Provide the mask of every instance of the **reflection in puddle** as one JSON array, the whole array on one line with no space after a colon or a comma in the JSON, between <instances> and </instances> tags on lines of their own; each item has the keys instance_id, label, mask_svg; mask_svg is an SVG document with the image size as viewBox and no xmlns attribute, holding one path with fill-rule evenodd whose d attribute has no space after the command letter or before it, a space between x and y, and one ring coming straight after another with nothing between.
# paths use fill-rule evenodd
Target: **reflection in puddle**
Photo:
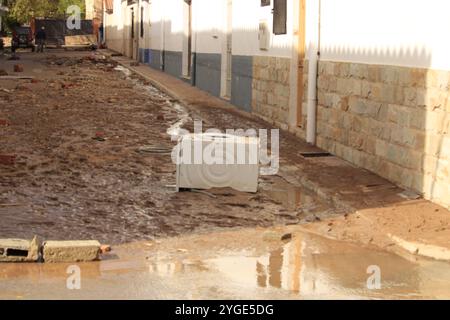
<instances>
[{"instance_id":1,"label":"reflection in puddle","mask_svg":"<svg viewBox=\"0 0 450 320\"><path fill-rule=\"evenodd\" d=\"M368 297L375 298L389 297L398 298L425 297L434 297L429 287L435 287L438 283L448 289L443 296L450 296L450 272L446 272L445 279L434 279L429 277L428 269L419 268L419 265L392 254L343 244L307 235L301 235L279 248L259 257L254 257L232 253L228 256L211 259L192 261L188 260L166 263L162 261L151 265L150 272L163 276L170 276L175 277L179 274L206 271L214 273L226 283L233 283L241 287L268 290L281 290L298 297L321 297L354 298ZM380 290L370 290L367 286L367 281L371 274L367 271L369 267L375 265L381 269L382 279L382 286ZM436 262L426 262L426 266L440 264Z\"/></svg>"},{"instance_id":2,"label":"reflection in puddle","mask_svg":"<svg viewBox=\"0 0 450 320\"><path fill-rule=\"evenodd\" d=\"M260 234L253 237L244 231L218 236L209 235L194 242L190 240L164 244L151 250L140 246L118 248L113 253L119 258L92 263L80 263L83 290L75 292L66 289L67 268L71 264L0 264L0 297L53 298L71 298L98 299L108 298L155 299L271 299L384 298L450 298L450 270L447 263L425 260L410 261L396 255L321 238L309 234L295 233L291 242L264 242ZM367 271L370 266L378 266L381 271L381 290L369 290L366 281L371 275ZM180 243L187 249L179 252ZM222 245L215 246L218 240Z\"/></svg>"}]
</instances>

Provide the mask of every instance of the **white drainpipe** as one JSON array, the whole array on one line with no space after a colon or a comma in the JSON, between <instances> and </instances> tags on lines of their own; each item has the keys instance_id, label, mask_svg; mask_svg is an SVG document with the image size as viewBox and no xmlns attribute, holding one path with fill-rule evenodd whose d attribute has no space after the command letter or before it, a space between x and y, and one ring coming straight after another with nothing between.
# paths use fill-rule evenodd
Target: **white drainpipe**
<instances>
[{"instance_id":1,"label":"white drainpipe","mask_svg":"<svg viewBox=\"0 0 450 320\"><path fill-rule=\"evenodd\" d=\"M307 12L310 13L311 21L309 25L311 26L310 39L308 51L309 64L308 73L307 109L307 115L306 138L307 142L313 145L316 145L316 126L317 100L317 89L318 65L320 54L320 22L321 0L317 1L311 1L307 2L313 7Z\"/></svg>"}]
</instances>

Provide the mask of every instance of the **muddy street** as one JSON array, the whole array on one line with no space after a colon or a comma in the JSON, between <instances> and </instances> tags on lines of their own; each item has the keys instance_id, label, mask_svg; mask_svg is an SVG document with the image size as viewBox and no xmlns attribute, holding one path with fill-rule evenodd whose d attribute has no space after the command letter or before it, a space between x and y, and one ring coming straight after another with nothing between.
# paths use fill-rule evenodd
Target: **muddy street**
<instances>
[{"instance_id":1,"label":"muddy street","mask_svg":"<svg viewBox=\"0 0 450 320\"><path fill-rule=\"evenodd\" d=\"M175 144L167 131L181 119L190 118L182 124L188 129L192 124L192 119L201 119L201 114L190 117L186 110L175 101L149 84L117 67L117 63L102 56L81 52L60 53L39 55L22 54L23 75L30 75L32 79L0 80L0 132L2 138L0 144L0 237L30 238L35 235L48 239L94 239L115 244L222 228L247 227L295 224L317 213L332 213L331 209L303 190L292 186L279 176L263 177L260 182L261 193L253 194L240 193L230 189L205 192L175 192L175 166L171 161L169 152ZM222 127L254 128L255 123L229 116L228 120L221 123ZM16 61L1 60L0 68L11 72ZM205 129L218 124L205 121Z\"/></svg>"}]
</instances>

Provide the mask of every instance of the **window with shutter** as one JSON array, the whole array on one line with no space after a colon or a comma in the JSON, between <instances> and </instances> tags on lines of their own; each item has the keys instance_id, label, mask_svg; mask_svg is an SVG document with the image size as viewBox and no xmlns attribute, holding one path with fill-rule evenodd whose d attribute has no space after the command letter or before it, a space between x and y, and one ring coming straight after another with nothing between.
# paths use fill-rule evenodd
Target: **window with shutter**
<instances>
[{"instance_id":1,"label":"window with shutter","mask_svg":"<svg viewBox=\"0 0 450 320\"><path fill-rule=\"evenodd\" d=\"M287 0L274 0L273 17L273 33L276 35L286 34L287 32Z\"/></svg>"},{"instance_id":2,"label":"window with shutter","mask_svg":"<svg viewBox=\"0 0 450 320\"><path fill-rule=\"evenodd\" d=\"M144 7L141 7L141 11L140 28L140 37L143 38L144 36Z\"/></svg>"}]
</instances>

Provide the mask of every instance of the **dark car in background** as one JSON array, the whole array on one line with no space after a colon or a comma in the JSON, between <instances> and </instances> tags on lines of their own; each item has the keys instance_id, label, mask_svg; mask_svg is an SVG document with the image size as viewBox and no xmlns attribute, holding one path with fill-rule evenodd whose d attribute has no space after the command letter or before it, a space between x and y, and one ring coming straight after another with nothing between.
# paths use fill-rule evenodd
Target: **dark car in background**
<instances>
[{"instance_id":1,"label":"dark car in background","mask_svg":"<svg viewBox=\"0 0 450 320\"><path fill-rule=\"evenodd\" d=\"M30 48L34 53L35 49L35 48L32 30L30 27L26 27L20 26L22 27L16 27L13 29L12 36L12 42L11 44L13 53L16 49L21 48Z\"/></svg>"}]
</instances>

